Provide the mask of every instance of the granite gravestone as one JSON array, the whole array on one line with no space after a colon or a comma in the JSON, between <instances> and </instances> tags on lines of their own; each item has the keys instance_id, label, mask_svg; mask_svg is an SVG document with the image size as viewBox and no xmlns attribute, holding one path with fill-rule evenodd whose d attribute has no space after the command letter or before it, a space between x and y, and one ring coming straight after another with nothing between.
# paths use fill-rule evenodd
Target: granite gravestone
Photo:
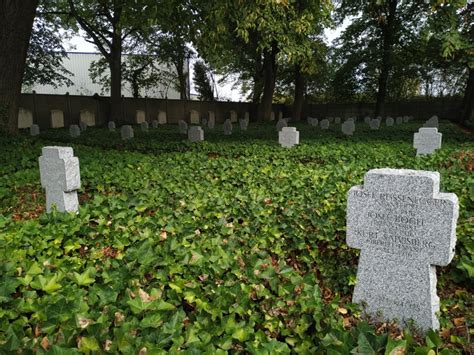
<instances>
[{"instance_id":1,"label":"granite gravestone","mask_svg":"<svg viewBox=\"0 0 474 355\"><path fill-rule=\"evenodd\" d=\"M32 124L30 128L30 135L33 136L38 136L40 134L40 130L39 125L35 124Z\"/></svg>"},{"instance_id":2,"label":"granite gravestone","mask_svg":"<svg viewBox=\"0 0 474 355\"><path fill-rule=\"evenodd\" d=\"M403 117L399 116L396 118L396 124L399 125L403 123Z\"/></svg>"},{"instance_id":3,"label":"granite gravestone","mask_svg":"<svg viewBox=\"0 0 474 355\"><path fill-rule=\"evenodd\" d=\"M236 111L232 110L229 113L229 117L231 122L234 123L238 121L238 116Z\"/></svg>"},{"instance_id":4,"label":"granite gravestone","mask_svg":"<svg viewBox=\"0 0 474 355\"><path fill-rule=\"evenodd\" d=\"M146 115L145 111L141 110L137 110L136 113L136 123L139 124L140 124L146 121Z\"/></svg>"},{"instance_id":5,"label":"granite gravestone","mask_svg":"<svg viewBox=\"0 0 474 355\"><path fill-rule=\"evenodd\" d=\"M386 118L385 123L387 127L393 126L394 124L394 120L393 118L389 116L389 117Z\"/></svg>"},{"instance_id":6,"label":"granite gravestone","mask_svg":"<svg viewBox=\"0 0 474 355\"><path fill-rule=\"evenodd\" d=\"M148 122L144 121L146 122L142 122L140 125L141 131L143 132L147 132L149 128L149 126Z\"/></svg>"},{"instance_id":7,"label":"granite gravestone","mask_svg":"<svg viewBox=\"0 0 474 355\"><path fill-rule=\"evenodd\" d=\"M208 123L208 119L206 118L202 118L201 120L201 124L203 128L206 128Z\"/></svg>"},{"instance_id":8,"label":"granite gravestone","mask_svg":"<svg viewBox=\"0 0 474 355\"><path fill-rule=\"evenodd\" d=\"M188 140L192 142L196 142L203 141L204 139L204 133L203 129L199 126L190 126L190 127L188 131Z\"/></svg>"},{"instance_id":9,"label":"granite gravestone","mask_svg":"<svg viewBox=\"0 0 474 355\"><path fill-rule=\"evenodd\" d=\"M109 121L108 123L108 127L109 131L115 131L116 127L116 125L114 121Z\"/></svg>"},{"instance_id":10,"label":"granite gravestone","mask_svg":"<svg viewBox=\"0 0 474 355\"><path fill-rule=\"evenodd\" d=\"M347 220L347 245L361 250L357 275L357 283L354 290L353 303L364 303L366 312L378 321L398 320L403 328L411 318L415 322L416 326L425 331L430 328L439 329L439 323L435 313L439 310L439 299L436 294L436 274L435 265L446 266L453 258L456 238L455 229L458 216L458 200L455 194L439 192L440 177L438 172L388 169L373 169L366 173L363 186L353 186L348 193Z\"/></svg>"},{"instance_id":11,"label":"granite gravestone","mask_svg":"<svg viewBox=\"0 0 474 355\"><path fill-rule=\"evenodd\" d=\"M319 123L319 120L317 118L309 117L308 118L308 124L309 124L314 127L317 127Z\"/></svg>"},{"instance_id":12,"label":"granite gravestone","mask_svg":"<svg viewBox=\"0 0 474 355\"><path fill-rule=\"evenodd\" d=\"M339 117L335 117L334 121L336 125L337 124L340 124L341 122L341 118Z\"/></svg>"},{"instance_id":13,"label":"granite gravestone","mask_svg":"<svg viewBox=\"0 0 474 355\"><path fill-rule=\"evenodd\" d=\"M188 125L184 120L180 120L178 123L179 127L179 130L180 134L187 134L188 129Z\"/></svg>"},{"instance_id":14,"label":"granite gravestone","mask_svg":"<svg viewBox=\"0 0 474 355\"><path fill-rule=\"evenodd\" d=\"M18 128L21 129L26 128L30 128L33 123L33 116L31 111L27 109L23 108L19 108L18 117Z\"/></svg>"},{"instance_id":15,"label":"granite gravestone","mask_svg":"<svg viewBox=\"0 0 474 355\"><path fill-rule=\"evenodd\" d=\"M78 121L86 123L87 126L95 126L96 122L95 117L95 113L90 111L86 109L80 111L80 120Z\"/></svg>"},{"instance_id":16,"label":"granite gravestone","mask_svg":"<svg viewBox=\"0 0 474 355\"><path fill-rule=\"evenodd\" d=\"M72 138L76 138L80 136L81 132L81 130L79 126L77 125L70 125L69 129L69 133Z\"/></svg>"},{"instance_id":17,"label":"granite gravestone","mask_svg":"<svg viewBox=\"0 0 474 355\"><path fill-rule=\"evenodd\" d=\"M328 119L322 119L320 122L320 126L322 130L326 130L329 129L329 125L330 123Z\"/></svg>"},{"instance_id":18,"label":"granite gravestone","mask_svg":"<svg viewBox=\"0 0 474 355\"><path fill-rule=\"evenodd\" d=\"M370 124L371 119L372 120L370 116L365 116L364 121L364 123L369 124Z\"/></svg>"},{"instance_id":19,"label":"granite gravestone","mask_svg":"<svg viewBox=\"0 0 474 355\"><path fill-rule=\"evenodd\" d=\"M285 119L282 118L278 120L276 126L276 131L279 132L281 131L283 127L287 127L287 123Z\"/></svg>"},{"instance_id":20,"label":"granite gravestone","mask_svg":"<svg viewBox=\"0 0 474 355\"><path fill-rule=\"evenodd\" d=\"M198 125L200 122L200 115L198 111L196 110L190 110L189 115L189 120L190 124L193 124Z\"/></svg>"},{"instance_id":21,"label":"granite gravestone","mask_svg":"<svg viewBox=\"0 0 474 355\"><path fill-rule=\"evenodd\" d=\"M158 128L159 124L159 121L157 120L152 120L151 125L152 128L154 129Z\"/></svg>"},{"instance_id":22,"label":"granite gravestone","mask_svg":"<svg viewBox=\"0 0 474 355\"><path fill-rule=\"evenodd\" d=\"M239 120L240 131L247 131L248 126L249 122L249 119L248 118L244 118Z\"/></svg>"},{"instance_id":23,"label":"granite gravestone","mask_svg":"<svg viewBox=\"0 0 474 355\"><path fill-rule=\"evenodd\" d=\"M437 116L432 116L431 118L427 120L423 126L425 127L432 128L438 128L439 126L439 120Z\"/></svg>"},{"instance_id":24,"label":"granite gravestone","mask_svg":"<svg viewBox=\"0 0 474 355\"><path fill-rule=\"evenodd\" d=\"M381 120L379 119L372 119L369 124L371 130L378 130L380 128L380 124Z\"/></svg>"},{"instance_id":25,"label":"granite gravestone","mask_svg":"<svg viewBox=\"0 0 474 355\"><path fill-rule=\"evenodd\" d=\"M418 132L414 133L414 138L413 147L417 149L416 156L424 155L428 155L433 153L437 149L441 149L442 134L438 132L437 128L433 128L421 127Z\"/></svg>"},{"instance_id":26,"label":"granite gravestone","mask_svg":"<svg viewBox=\"0 0 474 355\"><path fill-rule=\"evenodd\" d=\"M62 110L61 110L53 109L55 110L51 110L51 128L60 128L64 127L64 114Z\"/></svg>"},{"instance_id":27,"label":"granite gravestone","mask_svg":"<svg viewBox=\"0 0 474 355\"><path fill-rule=\"evenodd\" d=\"M158 113L158 120L159 124L166 124L167 122L167 115L165 111L161 111L161 109Z\"/></svg>"},{"instance_id":28,"label":"granite gravestone","mask_svg":"<svg viewBox=\"0 0 474 355\"><path fill-rule=\"evenodd\" d=\"M80 175L79 162L78 158L73 156L73 149L69 147L64 147L48 146L42 148L42 155L39 159L41 185L46 190L46 207L48 214L51 210L54 204L59 212L77 212L79 204L78 202L77 191L80 187Z\"/></svg>"},{"instance_id":29,"label":"granite gravestone","mask_svg":"<svg viewBox=\"0 0 474 355\"><path fill-rule=\"evenodd\" d=\"M295 127L283 127L281 131L278 133L279 137L279 144L283 147L290 148L294 146L295 145L299 144L299 133L296 129Z\"/></svg>"},{"instance_id":30,"label":"granite gravestone","mask_svg":"<svg viewBox=\"0 0 474 355\"><path fill-rule=\"evenodd\" d=\"M82 121L80 121L79 124L80 130L84 132L85 131L87 130L88 126L86 122Z\"/></svg>"},{"instance_id":31,"label":"granite gravestone","mask_svg":"<svg viewBox=\"0 0 474 355\"><path fill-rule=\"evenodd\" d=\"M121 139L124 140L128 140L134 138L134 131L131 125L125 125L121 127Z\"/></svg>"},{"instance_id":32,"label":"granite gravestone","mask_svg":"<svg viewBox=\"0 0 474 355\"><path fill-rule=\"evenodd\" d=\"M354 121L349 119L350 120L346 120L341 126L341 130L343 134L348 136L352 136L355 130L355 125Z\"/></svg>"},{"instance_id":33,"label":"granite gravestone","mask_svg":"<svg viewBox=\"0 0 474 355\"><path fill-rule=\"evenodd\" d=\"M232 123L230 119L226 119L224 122L223 127L224 135L232 135L232 130L233 128Z\"/></svg>"}]
</instances>

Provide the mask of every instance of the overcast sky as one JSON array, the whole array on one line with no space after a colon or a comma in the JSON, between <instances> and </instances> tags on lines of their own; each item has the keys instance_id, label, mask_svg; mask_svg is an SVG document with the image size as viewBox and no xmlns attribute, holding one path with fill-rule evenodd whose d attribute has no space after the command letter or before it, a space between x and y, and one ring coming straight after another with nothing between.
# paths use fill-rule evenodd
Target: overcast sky
<instances>
[{"instance_id":1,"label":"overcast sky","mask_svg":"<svg viewBox=\"0 0 474 355\"><path fill-rule=\"evenodd\" d=\"M94 45L86 41L82 36L76 36L68 40L64 44L66 50L70 52L90 52L97 53L98 51ZM237 88L233 88L234 84L232 81L223 85L219 85L218 89L218 95L220 100L225 100L229 99L235 101L243 100L243 97L240 92L240 87L236 84ZM325 31L325 34L328 45L337 37L346 26L346 24L342 24L344 25L334 30L329 29ZM193 72L192 67L192 61L191 63L191 93L195 93L192 81L192 76ZM217 77L216 81L221 78Z\"/></svg>"}]
</instances>

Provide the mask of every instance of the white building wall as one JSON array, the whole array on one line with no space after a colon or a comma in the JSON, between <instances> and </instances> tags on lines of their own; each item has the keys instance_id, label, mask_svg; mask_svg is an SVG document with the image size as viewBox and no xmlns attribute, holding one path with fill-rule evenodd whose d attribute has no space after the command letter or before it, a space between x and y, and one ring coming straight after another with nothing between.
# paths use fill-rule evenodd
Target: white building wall
<instances>
[{"instance_id":1,"label":"white building wall","mask_svg":"<svg viewBox=\"0 0 474 355\"><path fill-rule=\"evenodd\" d=\"M92 81L89 75L89 68L93 61L97 61L101 58L101 54L95 53L89 53L69 52L67 58L63 58L63 66L73 74L68 78L73 82L73 86L60 86L56 88L51 85L41 85L37 84L31 87L23 88L23 93L30 93L35 90L38 94L53 94L62 95L68 92L71 95L78 95L91 96L96 93L105 96L109 96L111 91L107 88L106 90L102 90L102 85L97 84ZM165 85L159 85L155 88L151 90L140 90L140 95L155 98L160 98L179 99L180 95L174 86L174 82L170 82ZM126 97L133 97L131 88L128 83L123 83L122 88L122 94ZM162 69L171 72L175 72L171 66L161 65ZM188 63L185 63L185 70L189 76Z\"/></svg>"}]
</instances>

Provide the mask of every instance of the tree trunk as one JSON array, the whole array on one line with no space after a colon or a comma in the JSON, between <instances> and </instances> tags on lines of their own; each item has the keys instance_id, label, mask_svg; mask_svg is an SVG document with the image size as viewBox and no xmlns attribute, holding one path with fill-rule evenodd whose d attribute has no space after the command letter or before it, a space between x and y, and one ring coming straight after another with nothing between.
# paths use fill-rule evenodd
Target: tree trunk
<instances>
[{"instance_id":1,"label":"tree trunk","mask_svg":"<svg viewBox=\"0 0 474 355\"><path fill-rule=\"evenodd\" d=\"M378 85L378 89L376 103L375 116L384 115L384 107L387 90L387 84L389 73L392 68L393 45L394 39L394 27L396 15L397 4L397 0L389 0L388 7L388 14L386 23L382 25L383 45L383 50L381 67Z\"/></svg>"},{"instance_id":2,"label":"tree trunk","mask_svg":"<svg viewBox=\"0 0 474 355\"><path fill-rule=\"evenodd\" d=\"M261 51L256 51L254 66L253 80L252 103L256 104L260 103L262 97L263 85L263 68L261 55Z\"/></svg>"},{"instance_id":3,"label":"tree trunk","mask_svg":"<svg viewBox=\"0 0 474 355\"><path fill-rule=\"evenodd\" d=\"M121 125L122 117L121 91L122 79L121 57L122 55L122 41L120 32L119 34L114 33L112 40L112 44L110 50L109 65L111 77L111 90L110 111L110 115L109 120Z\"/></svg>"},{"instance_id":4,"label":"tree trunk","mask_svg":"<svg viewBox=\"0 0 474 355\"><path fill-rule=\"evenodd\" d=\"M265 50L264 55L263 67L264 75L264 84L262 100L261 102L259 119L263 119L265 121L271 121L272 103L275 85L276 75L276 60L277 48L274 43L271 50Z\"/></svg>"},{"instance_id":5,"label":"tree trunk","mask_svg":"<svg viewBox=\"0 0 474 355\"><path fill-rule=\"evenodd\" d=\"M295 87L293 109L293 113L292 118L296 121L300 121L302 117L302 112L304 99L305 85L305 80L304 76L301 71L301 67L298 65L296 65L295 70Z\"/></svg>"},{"instance_id":6,"label":"tree trunk","mask_svg":"<svg viewBox=\"0 0 474 355\"><path fill-rule=\"evenodd\" d=\"M185 58L184 55L184 48L183 51L183 56L179 55L180 56L175 56L175 63L174 63L176 70L178 78L178 83L180 95L180 99L183 100L187 100L188 98L188 93L187 76L184 69Z\"/></svg>"},{"instance_id":7,"label":"tree trunk","mask_svg":"<svg viewBox=\"0 0 474 355\"><path fill-rule=\"evenodd\" d=\"M38 4L38 0L25 0L21 1L13 0L0 0L0 130L13 134L18 133L18 111L22 80L26 63L27 52L33 24Z\"/></svg>"},{"instance_id":8,"label":"tree trunk","mask_svg":"<svg viewBox=\"0 0 474 355\"><path fill-rule=\"evenodd\" d=\"M464 95L461 111L460 122L461 124L466 125L466 123L470 122L470 126L474 124L474 103L473 105L474 99L474 69L469 68L469 74Z\"/></svg>"}]
</instances>

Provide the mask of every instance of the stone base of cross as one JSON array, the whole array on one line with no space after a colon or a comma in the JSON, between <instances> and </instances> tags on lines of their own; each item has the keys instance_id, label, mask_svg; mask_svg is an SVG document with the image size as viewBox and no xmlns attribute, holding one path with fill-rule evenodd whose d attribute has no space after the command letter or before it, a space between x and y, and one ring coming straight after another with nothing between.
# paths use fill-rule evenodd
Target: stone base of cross
<instances>
[{"instance_id":1,"label":"stone base of cross","mask_svg":"<svg viewBox=\"0 0 474 355\"><path fill-rule=\"evenodd\" d=\"M458 214L458 201L455 194L439 192L439 173L423 171L387 169L373 169L366 173L363 186L353 186L348 193L347 222L347 245L361 250L353 301L365 305L366 312L374 318L381 321L397 320L402 327L412 320L418 328L425 331L430 328L439 329L439 322L435 313L439 311L439 299L436 293L436 274L435 265L445 266L453 259L456 239L455 230Z\"/></svg>"}]
</instances>

